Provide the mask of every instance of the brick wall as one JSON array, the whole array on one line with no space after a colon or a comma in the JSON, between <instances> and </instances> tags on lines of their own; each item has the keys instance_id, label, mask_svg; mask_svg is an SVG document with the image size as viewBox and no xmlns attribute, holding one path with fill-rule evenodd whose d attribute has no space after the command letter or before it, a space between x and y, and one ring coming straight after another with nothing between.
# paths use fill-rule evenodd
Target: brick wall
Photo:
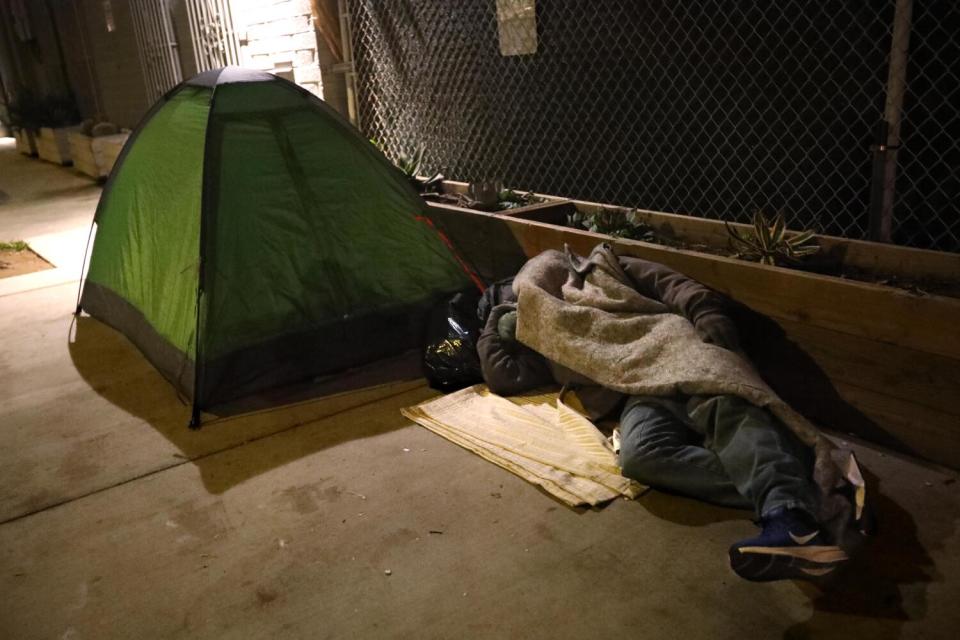
<instances>
[{"instance_id":1,"label":"brick wall","mask_svg":"<svg viewBox=\"0 0 960 640\"><path fill-rule=\"evenodd\" d=\"M243 66L265 70L295 82L318 96L323 97L323 86L316 33L314 29L310 0L233 0L234 20L241 37L241 53Z\"/></svg>"}]
</instances>

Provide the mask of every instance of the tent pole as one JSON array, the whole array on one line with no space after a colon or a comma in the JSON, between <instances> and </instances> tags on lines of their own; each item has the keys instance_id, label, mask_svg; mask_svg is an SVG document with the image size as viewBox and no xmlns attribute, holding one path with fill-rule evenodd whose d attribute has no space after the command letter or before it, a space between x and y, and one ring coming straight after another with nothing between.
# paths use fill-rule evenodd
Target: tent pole
<instances>
[{"instance_id":1,"label":"tent pole","mask_svg":"<svg viewBox=\"0 0 960 640\"><path fill-rule=\"evenodd\" d=\"M198 430L202 427L201 420L200 410L196 403L193 403L191 412L191 416L190 421L188 426L192 430Z\"/></svg>"},{"instance_id":2,"label":"tent pole","mask_svg":"<svg viewBox=\"0 0 960 640\"><path fill-rule=\"evenodd\" d=\"M203 360L201 352L201 327L202 301L205 289L206 267L205 261L206 257L205 253L207 234L206 225L207 211L210 205L210 183L213 172L208 169L212 127L219 76L211 88L211 92L206 127L204 135L204 154L201 179L200 229L199 240L198 271L198 283L196 297L196 313L194 361L194 385L191 416L189 424L190 429L196 430L201 427L201 411L198 403L202 386Z\"/></svg>"},{"instance_id":3,"label":"tent pole","mask_svg":"<svg viewBox=\"0 0 960 640\"><path fill-rule=\"evenodd\" d=\"M83 260L81 264L80 279L76 301L74 316L79 317L81 310L81 299L85 280L84 279L84 271L87 266L87 261L93 230L96 223L96 217L93 218L95 219L91 221L86 242Z\"/></svg>"}]
</instances>

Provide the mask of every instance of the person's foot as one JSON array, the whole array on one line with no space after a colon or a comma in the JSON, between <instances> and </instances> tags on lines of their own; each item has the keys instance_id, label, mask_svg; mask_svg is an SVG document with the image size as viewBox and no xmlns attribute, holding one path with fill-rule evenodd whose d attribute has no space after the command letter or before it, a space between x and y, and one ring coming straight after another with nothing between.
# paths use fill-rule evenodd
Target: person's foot
<instances>
[{"instance_id":1,"label":"person's foot","mask_svg":"<svg viewBox=\"0 0 960 640\"><path fill-rule=\"evenodd\" d=\"M763 530L759 536L738 542L729 548L730 567L743 578L754 581L770 581L784 579L802 579L816 581L831 575L848 557L841 548L828 542L812 517L802 510L781 508L772 511L761 519Z\"/></svg>"}]
</instances>

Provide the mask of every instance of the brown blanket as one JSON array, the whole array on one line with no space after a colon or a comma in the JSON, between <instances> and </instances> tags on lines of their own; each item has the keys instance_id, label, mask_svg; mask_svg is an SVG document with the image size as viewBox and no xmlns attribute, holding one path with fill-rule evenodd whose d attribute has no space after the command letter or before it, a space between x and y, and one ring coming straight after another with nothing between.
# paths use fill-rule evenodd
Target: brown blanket
<instances>
[{"instance_id":1,"label":"brown blanket","mask_svg":"<svg viewBox=\"0 0 960 640\"><path fill-rule=\"evenodd\" d=\"M586 260L569 252L547 251L527 262L512 285L518 297L517 339L545 357L590 379L603 386L630 395L663 396L688 395L735 395L770 411L817 452L814 478L822 492L820 519L842 540L861 516L865 495L862 477L850 451L840 449L819 433L818 429L775 394L745 358L729 350L703 342L688 319L668 312L661 303L644 297L633 288L609 245L598 245Z\"/></svg>"}]
</instances>

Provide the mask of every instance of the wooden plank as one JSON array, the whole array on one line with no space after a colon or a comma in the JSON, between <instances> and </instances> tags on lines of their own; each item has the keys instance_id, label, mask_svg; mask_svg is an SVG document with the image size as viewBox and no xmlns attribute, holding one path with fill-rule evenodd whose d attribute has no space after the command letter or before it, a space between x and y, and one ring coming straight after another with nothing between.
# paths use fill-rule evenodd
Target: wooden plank
<instances>
[{"instance_id":1,"label":"wooden plank","mask_svg":"<svg viewBox=\"0 0 960 640\"><path fill-rule=\"evenodd\" d=\"M821 235L817 238L823 248L825 262L841 264L884 276L897 275L913 278L939 280L953 282L960 280L960 254L927 250L890 244ZM728 233L722 221L702 218L696 216L637 209L644 220L658 231L670 237L678 237L690 243L721 247L728 245ZM582 211L593 212L613 205L574 199L573 204ZM467 183L451 181L444 181L444 191L451 193L466 193ZM564 200L556 196L545 194L534 194L549 201ZM749 231L751 225L732 223L740 231Z\"/></svg>"},{"instance_id":2,"label":"wooden plank","mask_svg":"<svg viewBox=\"0 0 960 640\"><path fill-rule=\"evenodd\" d=\"M898 275L911 278L941 280L954 282L960 280L960 254L927 250L895 245L820 235L816 237L822 249L817 262L852 267L881 276ZM637 209L637 213L643 221L667 237L675 237L691 243L725 248L729 243L729 235L723 221L684 215ZM573 200L574 204L582 211L595 212L608 205L585 201ZM732 226L743 232L750 232L752 225L732 222Z\"/></svg>"},{"instance_id":3,"label":"wooden plank","mask_svg":"<svg viewBox=\"0 0 960 640\"><path fill-rule=\"evenodd\" d=\"M568 200L558 200L538 203L510 210L499 212L502 215L518 219L529 220L552 224L561 224L566 221L567 217L576 211L572 201Z\"/></svg>"},{"instance_id":4,"label":"wooden plank","mask_svg":"<svg viewBox=\"0 0 960 640\"><path fill-rule=\"evenodd\" d=\"M54 128L42 127L39 131L39 136L37 142L37 147L38 153L41 159L57 164L67 165L71 163L70 148L67 136L70 131L78 131L80 127L70 127Z\"/></svg>"},{"instance_id":5,"label":"wooden plank","mask_svg":"<svg viewBox=\"0 0 960 640\"><path fill-rule=\"evenodd\" d=\"M328 5L325 1L317 0L310 0L310 4L313 21L316 28L321 34L334 63L341 63L344 59L341 43L340 21L331 13Z\"/></svg>"},{"instance_id":6,"label":"wooden plank","mask_svg":"<svg viewBox=\"0 0 960 640\"><path fill-rule=\"evenodd\" d=\"M78 131L68 133L68 140L74 168L87 175L94 178L100 178L101 174L96 162L93 150L92 142L93 138Z\"/></svg>"},{"instance_id":7,"label":"wooden plank","mask_svg":"<svg viewBox=\"0 0 960 640\"><path fill-rule=\"evenodd\" d=\"M575 212L572 200L554 199L524 206L500 211L484 211L461 206L450 203L427 200L426 203L429 208L440 209L451 211L460 211L491 215L495 214L519 219L530 220L554 224L560 224L566 220L566 216Z\"/></svg>"},{"instance_id":8,"label":"wooden plank","mask_svg":"<svg viewBox=\"0 0 960 640\"><path fill-rule=\"evenodd\" d=\"M106 136L102 136L95 138L92 144L95 159L100 173L105 177L109 175L130 134L128 133L120 133Z\"/></svg>"},{"instance_id":9,"label":"wooden plank","mask_svg":"<svg viewBox=\"0 0 960 640\"><path fill-rule=\"evenodd\" d=\"M742 344L764 378L791 406L825 428L853 434L875 443L954 467L960 467L960 413L955 398L960 378L960 361L884 344L802 324L760 318L755 314L734 310L734 317L741 332Z\"/></svg>"},{"instance_id":10,"label":"wooden plank","mask_svg":"<svg viewBox=\"0 0 960 640\"><path fill-rule=\"evenodd\" d=\"M930 409L921 405L846 383L838 382L836 387L840 395L854 407L870 418L900 443L895 449L955 468L960 468L960 416ZM844 430L844 424L832 425L839 430ZM875 435L871 441L880 440Z\"/></svg>"},{"instance_id":11,"label":"wooden plank","mask_svg":"<svg viewBox=\"0 0 960 640\"><path fill-rule=\"evenodd\" d=\"M36 134L32 131L18 127L14 133L17 151L23 155L32 156L37 155L36 138Z\"/></svg>"},{"instance_id":12,"label":"wooden plank","mask_svg":"<svg viewBox=\"0 0 960 640\"><path fill-rule=\"evenodd\" d=\"M431 217L451 242L457 252L470 266L484 283L489 284L515 274L527 260L527 255L509 227L497 221L494 215L445 204L428 202Z\"/></svg>"},{"instance_id":13,"label":"wooden plank","mask_svg":"<svg viewBox=\"0 0 960 640\"><path fill-rule=\"evenodd\" d=\"M960 415L960 404L956 397L960 384L960 360L953 359L849 335L793 321L781 320L777 323L784 328L786 335L803 349L823 370L832 380L856 386L951 415Z\"/></svg>"},{"instance_id":14,"label":"wooden plank","mask_svg":"<svg viewBox=\"0 0 960 640\"><path fill-rule=\"evenodd\" d=\"M807 324L951 358L960 358L960 340L956 339L960 318L960 300L938 296L921 296L894 288L795 271L632 240L612 239L605 235L495 215L510 229L529 257L548 249L561 249L566 244L576 251L587 254L598 242L612 242L622 253L660 262L696 279L761 313L773 317Z\"/></svg>"}]
</instances>

